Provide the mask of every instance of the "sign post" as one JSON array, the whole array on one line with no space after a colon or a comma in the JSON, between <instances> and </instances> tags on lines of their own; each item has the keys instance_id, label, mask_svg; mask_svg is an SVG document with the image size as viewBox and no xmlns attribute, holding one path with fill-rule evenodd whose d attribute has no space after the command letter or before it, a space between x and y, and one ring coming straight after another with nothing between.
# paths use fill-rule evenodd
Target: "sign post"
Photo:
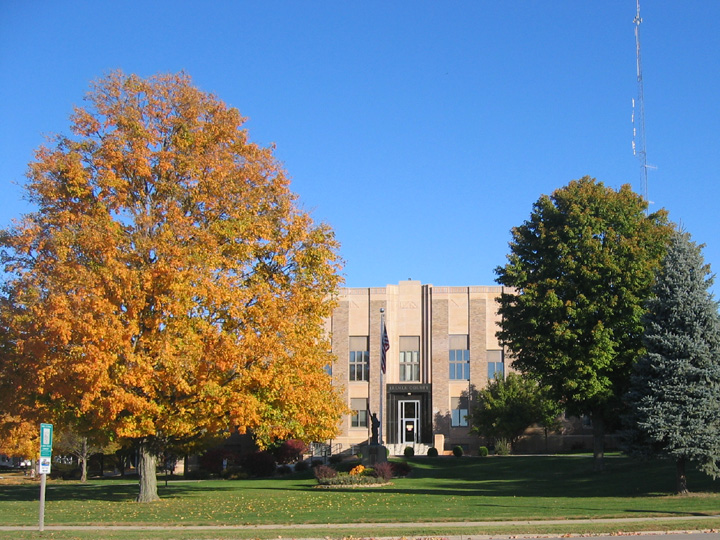
<instances>
[{"instance_id":1,"label":"sign post","mask_svg":"<svg viewBox=\"0 0 720 540\"><path fill-rule=\"evenodd\" d=\"M40 452L39 471L41 483L40 490L39 525L39 531L44 531L44 526L45 497L47 474L51 473L52 442L53 436L53 424L42 423L40 427Z\"/></svg>"}]
</instances>

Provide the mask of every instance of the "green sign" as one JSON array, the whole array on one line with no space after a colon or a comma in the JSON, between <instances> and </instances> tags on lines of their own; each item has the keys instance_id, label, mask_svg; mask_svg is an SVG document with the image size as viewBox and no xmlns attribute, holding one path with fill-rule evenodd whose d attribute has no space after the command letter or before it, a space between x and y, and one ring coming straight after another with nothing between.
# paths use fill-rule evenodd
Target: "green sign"
<instances>
[{"instance_id":1,"label":"green sign","mask_svg":"<svg viewBox=\"0 0 720 540\"><path fill-rule=\"evenodd\" d=\"M40 427L40 458L50 458L52 455L53 424L49 424L42 423Z\"/></svg>"}]
</instances>

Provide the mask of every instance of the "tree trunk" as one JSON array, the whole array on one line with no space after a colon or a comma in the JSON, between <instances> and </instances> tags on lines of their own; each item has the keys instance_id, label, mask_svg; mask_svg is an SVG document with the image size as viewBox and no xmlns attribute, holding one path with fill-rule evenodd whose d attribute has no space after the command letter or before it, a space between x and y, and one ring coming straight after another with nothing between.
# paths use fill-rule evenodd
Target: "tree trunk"
<instances>
[{"instance_id":1,"label":"tree trunk","mask_svg":"<svg viewBox=\"0 0 720 540\"><path fill-rule=\"evenodd\" d=\"M80 480L81 483L87 483L88 458L88 443L86 437L82 437L80 456L81 477Z\"/></svg>"},{"instance_id":2,"label":"tree trunk","mask_svg":"<svg viewBox=\"0 0 720 540\"><path fill-rule=\"evenodd\" d=\"M157 489L156 464L156 457L151 451L146 440L139 445L138 475L139 473L139 494L136 502L151 502L159 500Z\"/></svg>"},{"instance_id":3,"label":"tree trunk","mask_svg":"<svg viewBox=\"0 0 720 540\"><path fill-rule=\"evenodd\" d=\"M605 429L604 420L600 411L594 411L591 416L593 427L593 470L596 472L602 472L604 469L604 447Z\"/></svg>"},{"instance_id":4,"label":"tree trunk","mask_svg":"<svg viewBox=\"0 0 720 540\"><path fill-rule=\"evenodd\" d=\"M689 492L687 485L687 479L685 467L686 462L685 458L678 458L676 461L676 490L678 494L683 495L687 495Z\"/></svg>"}]
</instances>

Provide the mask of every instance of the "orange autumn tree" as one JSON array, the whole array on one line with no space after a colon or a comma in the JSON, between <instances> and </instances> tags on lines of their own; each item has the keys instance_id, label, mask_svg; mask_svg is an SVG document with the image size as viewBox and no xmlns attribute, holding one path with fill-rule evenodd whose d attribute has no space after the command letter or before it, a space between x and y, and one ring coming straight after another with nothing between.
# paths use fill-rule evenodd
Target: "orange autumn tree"
<instances>
[{"instance_id":1,"label":"orange autumn tree","mask_svg":"<svg viewBox=\"0 0 720 540\"><path fill-rule=\"evenodd\" d=\"M115 72L93 84L86 108L77 108L72 116L72 136L59 136L37 151L28 173L27 196L37 209L0 234L6 273L2 315L17 361L0 365L0 374L15 381L15 409L71 427L80 434L93 432L140 445L140 501L156 500L155 453L158 444L192 442L218 430L252 429L261 445L288 437L309 441L331 439L346 408L334 392L324 368L332 361L322 324L330 312L340 278L336 239L328 225L317 225L299 209L285 173L270 149L250 142L239 111L195 88L186 74L155 76L147 79Z\"/></svg>"}]
</instances>

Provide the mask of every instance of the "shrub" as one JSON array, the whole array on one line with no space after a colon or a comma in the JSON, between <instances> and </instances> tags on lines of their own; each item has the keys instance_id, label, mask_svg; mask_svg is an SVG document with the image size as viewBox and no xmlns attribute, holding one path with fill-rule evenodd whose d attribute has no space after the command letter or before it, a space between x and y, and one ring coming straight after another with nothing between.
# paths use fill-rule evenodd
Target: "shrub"
<instances>
[{"instance_id":1,"label":"shrub","mask_svg":"<svg viewBox=\"0 0 720 540\"><path fill-rule=\"evenodd\" d=\"M281 475L285 475L289 474L293 472L292 468L288 465L282 465L277 468L277 472Z\"/></svg>"},{"instance_id":2,"label":"shrub","mask_svg":"<svg viewBox=\"0 0 720 540\"><path fill-rule=\"evenodd\" d=\"M361 464L360 460L356 459L348 459L334 466L340 472L347 472L347 473L355 467Z\"/></svg>"},{"instance_id":3,"label":"shrub","mask_svg":"<svg viewBox=\"0 0 720 540\"><path fill-rule=\"evenodd\" d=\"M248 474L241 467L237 466L230 466L221 472L220 477L231 480L244 479L248 478Z\"/></svg>"},{"instance_id":4,"label":"shrub","mask_svg":"<svg viewBox=\"0 0 720 540\"><path fill-rule=\"evenodd\" d=\"M462 457L464 453L463 448L460 446L458 445L453 448L452 452L455 457Z\"/></svg>"},{"instance_id":5,"label":"shrub","mask_svg":"<svg viewBox=\"0 0 720 540\"><path fill-rule=\"evenodd\" d=\"M333 468L329 466L325 465L319 465L313 469L314 475L319 482L324 479L335 478L337 475L337 471Z\"/></svg>"},{"instance_id":6,"label":"shrub","mask_svg":"<svg viewBox=\"0 0 720 540\"><path fill-rule=\"evenodd\" d=\"M310 465L305 461L298 461L294 466L294 470L297 472L303 472L309 469ZM320 465L321 463L317 464Z\"/></svg>"},{"instance_id":7,"label":"shrub","mask_svg":"<svg viewBox=\"0 0 720 540\"><path fill-rule=\"evenodd\" d=\"M266 477L274 475L276 468L276 462L272 455L266 451L259 451L247 455L244 459L242 464L244 469L250 476L257 477Z\"/></svg>"},{"instance_id":8,"label":"shrub","mask_svg":"<svg viewBox=\"0 0 720 540\"><path fill-rule=\"evenodd\" d=\"M297 439L290 439L283 442L275 449L273 453L278 464L286 464L293 463L300 460L305 452L307 452L308 448L306 444L302 441Z\"/></svg>"},{"instance_id":9,"label":"shrub","mask_svg":"<svg viewBox=\"0 0 720 540\"><path fill-rule=\"evenodd\" d=\"M319 485L338 486L374 485L378 483L378 478L372 476L356 475L352 475L345 473L336 475L336 477L328 478L319 478L318 481Z\"/></svg>"},{"instance_id":10,"label":"shrub","mask_svg":"<svg viewBox=\"0 0 720 540\"><path fill-rule=\"evenodd\" d=\"M323 460L319 459L312 459L310 465L310 466L314 468L316 467L324 464Z\"/></svg>"},{"instance_id":11,"label":"shrub","mask_svg":"<svg viewBox=\"0 0 720 540\"><path fill-rule=\"evenodd\" d=\"M393 474L393 476L398 477L404 477L408 475L412 469L410 465L405 462L393 462L391 463Z\"/></svg>"},{"instance_id":12,"label":"shrub","mask_svg":"<svg viewBox=\"0 0 720 540\"><path fill-rule=\"evenodd\" d=\"M428 449L427 454L428 457L437 457L439 453L438 454L438 450L434 447L432 447Z\"/></svg>"},{"instance_id":13,"label":"shrub","mask_svg":"<svg viewBox=\"0 0 720 540\"><path fill-rule=\"evenodd\" d=\"M340 454L334 454L329 457L329 462L332 464L337 464L341 463L344 459L344 457Z\"/></svg>"},{"instance_id":14,"label":"shrub","mask_svg":"<svg viewBox=\"0 0 720 540\"><path fill-rule=\"evenodd\" d=\"M48 476L52 479L73 480L81 479L81 469L77 465L62 463L53 463L50 475Z\"/></svg>"},{"instance_id":15,"label":"shrub","mask_svg":"<svg viewBox=\"0 0 720 540\"><path fill-rule=\"evenodd\" d=\"M487 457L489 453L488 448L484 446L480 446L478 450L478 455L481 457Z\"/></svg>"},{"instance_id":16,"label":"shrub","mask_svg":"<svg viewBox=\"0 0 720 540\"><path fill-rule=\"evenodd\" d=\"M222 474L224 464L228 467L235 465L239 465L241 461L240 457L236 452L220 447L208 450L198 460L200 469L215 474Z\"/></svg>"},{"instance_id":17,"label":"shrub","mask_svg":"<svg viewBox=\"0 0 720 540\"><path fill-rule=\"evenodd\" d=\"M213 475L208 471L198 469L200 470L193 470L187 471L183 474L183 478L187 480L203 480L210 479Z\"/></svg>"},{"instance_id":18,"label":"shrub","mask_svg":"<svg viewBox=\"0 0 720 540\"><path fill-rule=\"evenodd\" d=\"M349 474L353 476L358 476L363 475L366 469L363 465L358 465L354 467L354 468L350 470Z\"/></svg>"},{"instance_id":19,"label":"shrub","mask_svg":"<svg viewBox=\"0 0 720 540\"><path fill-rule=\"evenodd\" d=\"M406 458L413 457L415 452L414 453L414 449L415 448L407 446L409 447L405 447L404 452L403 450L404 455Z\"/></svg>"},{"instance_id":20,"label":"shrub","mask_svg":"<svg viewBox=\"0 0 720 540\"><path fill-rule=\"evenodd\" d=\"M497 439L495 445L496 455L509 455L511 452L511 446L510 442L506 439Z\"/></svg>"},{"instance_id":21,"label":"shrub","mask_svg":"<svg viewBox=\"0 0 720 540\"><path fill-rule=\"evenodd\" d=\"M383 462L375 465L374 470L374 476L384 481L388 481L392 478L393 474L393 467L391 463L387 462Z\"/></svg>"}]
</instances>

